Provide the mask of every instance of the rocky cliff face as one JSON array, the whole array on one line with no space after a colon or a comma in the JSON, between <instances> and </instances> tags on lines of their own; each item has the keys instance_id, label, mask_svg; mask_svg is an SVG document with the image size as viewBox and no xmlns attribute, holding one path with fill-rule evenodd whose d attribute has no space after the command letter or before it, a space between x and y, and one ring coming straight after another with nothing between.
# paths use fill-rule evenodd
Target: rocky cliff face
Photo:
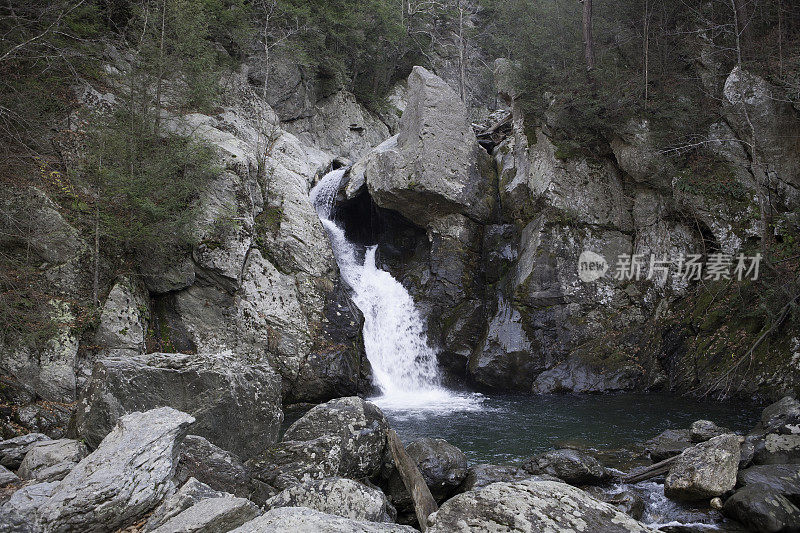
<instances>
[{"instance_id":1,"label":"rocky cliff face","mask_svg":"<svg viewBox=\"0 0 800 533\"><path fill-rule=\"evenodd\" d=\"M512 104L509 118L479 144L470 117L489 115L487 91L474 89L468 106L461 100L451 66L439 69L448 81L419 66L392 92L390 109L377 118L344 90L319 92L299 67L275 61L266 95L262 90L264 75L255 59L227 78L221 106L210 115L163 112L171 129L201 138L215 149L220 172L202 192L193 249L175 250L167 261L143 264L121 276L102 270L103 304L94 324L82 330L71 301L91 286L91 236L71 223L53 200L35 187L0 192L0 245L26 248L52 287L50 310L57 328L40 345L12 341L0 347L3 394L12 406L6 432L35 429L61 436L75 401L87 402L88 383L117 360L157 352L214 354L275 371L275 403L317 401L366 391L368 370L360 336L361 318L339 277L328 239L308 199L308 189L327 170L349 164L337 214L353 241L379 245L379 261L409 288L427 320L429 337L449 375L494 390L597 392L648 387L724 389L715 379L731 367L721 354L739 346L720 335L748 324L725 325L693 284L674 274L652 281L617 280L608 275L588 284L578 277L578 259L587 250L613 261L620 255L661 258L698 253L751 251L761 234L764 189L786 234L797 233L800 157L784 132L798 129L800 116L764 79L738 68L730 73L719 96L725 101L723 116L709 128L705 144L736 194L721 194L694 184L656 144L657 132L648 120L636 119L608 133L602 153L573 150L558 136L560 116L549 112L539 124L526 123L508 83L508 61L497 61L496 93ZM763 354L758 374L745 391L773 394L794 390L800 368L790 361L800 341L785 331ZM83 106L70 117L66 135L55 139L66 161L81 157L79 131L92 112L115 106L114 82L105 88L75 87ZM109 54L108 72L129 68L120 54ZM118 405L115 418L137 407Z\"/></svg>"}]
</instances>

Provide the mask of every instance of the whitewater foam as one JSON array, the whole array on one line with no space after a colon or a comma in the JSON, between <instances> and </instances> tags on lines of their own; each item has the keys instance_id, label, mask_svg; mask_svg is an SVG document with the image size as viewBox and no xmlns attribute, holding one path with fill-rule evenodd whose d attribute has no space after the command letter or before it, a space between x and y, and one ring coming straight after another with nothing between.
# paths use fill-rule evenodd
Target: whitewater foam
<instances>
[{"instance_id":1,"label":"whitewater foam","mask_svg":"<svg viewBox=\"0 0 800 533\"><path fill-rule=\"evenodd\" d=\"M436 353L428 344L423 320L410 294L390 273L376 266L376 245L365 249L348 241L343 230L333 220L334 204L346 169L337 169L325 175L311 191L309 196L330 239L342 278L353 290L352 299L364 316L363 338L366 355L371 365L374 381L382 395L371 399L384 410L422 410L459 411L480 409L482 396L478 394L457 394L442 386Z\"/></svg>"}]
</instances>

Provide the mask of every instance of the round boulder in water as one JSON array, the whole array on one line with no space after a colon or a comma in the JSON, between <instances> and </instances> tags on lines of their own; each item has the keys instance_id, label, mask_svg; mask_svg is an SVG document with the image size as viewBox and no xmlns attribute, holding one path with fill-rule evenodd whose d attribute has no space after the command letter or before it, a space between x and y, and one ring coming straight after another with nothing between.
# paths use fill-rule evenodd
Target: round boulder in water
<instances>
[{"instance_id":1,"label":"round boulder in water","mask_svg":"<svg viewBox=\"0 0 800 533\"><path fill-rule=\"evenodd\" d=\"M572 449L561 449L544 453L529 459L523 464L523 468L532 474L547 474L558 478L571 485L592 485L607 481L610 477L609 471L601 465L596 458L585 452Z\"/></svg>"}]
</instances>

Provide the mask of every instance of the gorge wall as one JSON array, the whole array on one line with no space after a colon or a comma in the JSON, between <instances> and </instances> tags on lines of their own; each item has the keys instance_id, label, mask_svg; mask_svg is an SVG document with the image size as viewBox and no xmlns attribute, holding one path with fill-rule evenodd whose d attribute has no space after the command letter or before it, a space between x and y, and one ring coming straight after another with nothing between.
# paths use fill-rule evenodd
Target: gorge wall
<instances>
[{"instance_id":1,"label":"gorge wall","mask_svg":"<svg viewBox=\"0 0 800 533\"><path fill-rule=\"evenodd\" d=\"M41 344L11 343L1 346L2 393L7 402L4 434L25 429L63 435L73 410L86 411L114 367L108 361L135 358L141 373L170 367L151 352L198 353L212 362L228 358L259 369L259 380L280 403L313 402L371 390L360 332L362 319L338 275L329 242L308 198L309 189L328 169L351 165L337 201L337 214L352 241L378 245L379 262L410 290L427 321L429 338L451 380L493 390L533 393L668 389L680 392L776 396L797 391L800 375L800 337L783 319L767 341L758 344L744 371L739 360L756 341L764 323L727 306L726 291L741 289L728 283L686 282L674 274L661 281L603 279L587 284L578 277L578 258L585 249L613 260L620 254L662 257L715 251L733 255L756 250L760 234L759 186L766 174L784 236L797 235L800 153L781 133L800 129L798 110L776 97L776 90L755 74L736 69L713 87L725 101L725 115L708 131L706 147L722 163L733 194L694 186L652 139L658 134L647 120L635 120L608 136L604 154L570 150L556 134L563 117L553 111L535 124L520 111L507 80L508 61L495 62L495 91L508 102L497 111L472 98L469 109L449 83L420 66L393 92L392 107L382 118L366 110L344 89L320 96L297 65L278 63L265 101L258 86L264 75L251 63L221 82L225 89L221 106L212 114L163 112L173 130L189 133L214 147L220 172L202 194L194 247L174 251L168 262L139 264L125 272L102 270L103 305L94 323L82 324L70 303L91 285L91 231L73 225L56 202L38 188L9 189L0 193L4 227L28 228L0 244L28 249L48 278L57 331ZM81 127L94 111L115 106L114 76L105 87L75 86L82 107L58 126L57 143L65 161L81 157ZM503 121L510 117L490 143L479 144L474 133ZM122 54L109 51L106 71L121 72L130 67ZM122 405L120 412L142 407ZM473 125L474 117L491 117Z\"/></svg>"}]
</instances>

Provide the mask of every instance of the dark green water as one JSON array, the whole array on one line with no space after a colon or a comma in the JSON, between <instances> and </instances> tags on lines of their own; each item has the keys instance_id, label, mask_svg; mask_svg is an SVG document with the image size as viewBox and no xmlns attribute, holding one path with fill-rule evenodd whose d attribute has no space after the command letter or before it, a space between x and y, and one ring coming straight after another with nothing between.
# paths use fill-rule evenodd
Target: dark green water
<instances>
[{"instance_id":1,"label":"dark green water","mask_svg":"<svg viewBox=\"0 0 800 533\"><path fill-rule=\"evenodd\" d=\"M666 429L688 428L695 420L706 419L744 434L754 426L760 413L760 406L735 402L700 402L685 398L656 394L624 394L594 395L501 395L483 396L479 410L451 411L441 405L434 409L402 409L382 408L390 424L405 443L423 437L442 438L463 450L470 463L509 463L556 447L571 446L612 453L616 450L632 448ZM305 410L286 410L284 429L304 414Z\"/></svg>"},{"instance_id":2,"label":"dark green water","mask_svg":"<svg viewBox=\"0 0 800 533\"><path fill-rule=\"evenodd\" d=\"M629 447L647 440L668 428L687 428L697 419L707 419L736 431L748 432L757 420L760 410L758 406L739 403L699 402L689 399L655 394L604 394L606 395L485 396L480 410L448 412L444 411L384 410L391 426L405 442L422 437L442 438L463 450L470 462L506 463L564 445L607 451Z\"/></svg>"}]
</instances>

